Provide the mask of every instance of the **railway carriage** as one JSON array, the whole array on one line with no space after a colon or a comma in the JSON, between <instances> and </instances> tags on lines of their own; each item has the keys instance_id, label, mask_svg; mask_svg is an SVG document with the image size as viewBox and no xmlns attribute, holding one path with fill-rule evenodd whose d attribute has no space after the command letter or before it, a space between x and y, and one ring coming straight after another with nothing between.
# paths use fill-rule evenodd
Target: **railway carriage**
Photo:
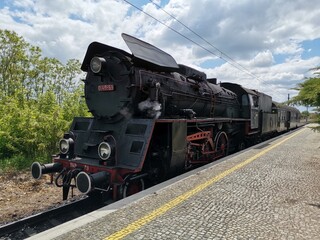
<instances>
[{"instance_id":1,"label":"railway carriage","mask_svg":"<svg viewBox=\"0 0 320 240\"><path fill-rule=\"evenodd\" d=\"M274 102L275 108L277 112L277 132L281 132L286 131L299 127L303 124L301 120L301 114L299 110L293 107L283 105L283 104L278 103Z\"/></svg>"}]
</instances>

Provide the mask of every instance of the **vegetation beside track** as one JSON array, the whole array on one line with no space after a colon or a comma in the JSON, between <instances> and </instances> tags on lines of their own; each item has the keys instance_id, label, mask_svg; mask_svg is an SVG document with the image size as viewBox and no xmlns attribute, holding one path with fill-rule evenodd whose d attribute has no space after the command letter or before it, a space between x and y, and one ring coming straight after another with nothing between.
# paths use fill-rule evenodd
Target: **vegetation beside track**
<instances>
[{"instance_id":1,"label":"vegetation beside track","mask_svg":"<svg viewBox=\"0 0 320 240\"><path fill-rule=\"evenodd\" d=\"M68 128L74 116L88 116L88 111L83 98L80 98L83 94L81 78L80 63L78 60L70 59L65 64L54 58L43 57L41 49L36 46L32 46L14 32L0 29L0 127L0 173L9 170L16 170L29 168L32 162L36 161L43 162L49 162L52 154L58 151L56 144L63 134Z\"/></svg>"}]
</instances>

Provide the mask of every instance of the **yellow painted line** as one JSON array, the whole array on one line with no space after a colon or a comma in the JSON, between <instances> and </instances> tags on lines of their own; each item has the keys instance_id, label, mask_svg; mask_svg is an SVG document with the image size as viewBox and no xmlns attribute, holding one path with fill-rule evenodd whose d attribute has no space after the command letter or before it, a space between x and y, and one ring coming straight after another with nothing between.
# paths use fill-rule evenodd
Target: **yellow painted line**
<instances>
[{"instance_id":1,"label":"yellow painted line","mask_svg":"<svg viewBox=\"0 0 320 240\"><path fill-rule=\"evenodd\" d=\"M112 240L121 239L133 232L139 229L146 224L150 222L154 219L164 214L168 211L184 201L213 184L227 176L232 173L238 170L257 159L271 150L282 144L288 140L301 133L305 128L291 135L285 139L273 145L250 158L239 164L225 171L202 184L201 184L185 193L179 196L151 212L143 217L134 222L130 224L126 227L120 230L105 238L105 240Z\"/></svg>"}]
</instances>

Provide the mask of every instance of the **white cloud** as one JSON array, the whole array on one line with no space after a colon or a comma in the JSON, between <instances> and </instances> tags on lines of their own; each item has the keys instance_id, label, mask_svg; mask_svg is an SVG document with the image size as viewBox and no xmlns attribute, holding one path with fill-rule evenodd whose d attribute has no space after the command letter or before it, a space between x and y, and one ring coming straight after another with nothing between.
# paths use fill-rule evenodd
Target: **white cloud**
<instances>
[{"instance_id":1,"label":"white cloud","mask_svg":"<svg viewBox=\"0 0 320 240\"><path fill-rule=\"evenodd\" d=\"M99 41L112 43L119 42L122 26L126 16L129 6L119 1L114 1L110 0L93 2L89 1L66 1L62 0L56 1L45 1L35 0L33 1L14 1L13 5L20 8L10 10L6 8L0 10L0 16L1 28L13 30L24 37L25 39L33 44L40 46L44 53L50 57L55 57L63 61L72 58L82 58L89 43L93 41ZM14 20L19 18L19 22Z\"/></svg>"},{"instance_id":2,"label":"white cloud","mask_svg":"<svg viewBox=\"0 0 320 240\"><path fill-rule=\"evenodd\" d=\"M274 49L274 53L277 54L286 54L295 55L293 56L301 55L304 50L300 45L298 41L296 40L289 40L291 41L287 41L286 44L280 45L275 47Z\"/></svg>"},{"instance_id":3,"label":"white cloud","mask_svg":"<svg viewBox=\"0 0 320 240\"><path fill-rule=\"evenodd\" d=\"M260 52L250 61L249 62L249 66L254 67L268 67L272 66L275 62L273 56L273 55L270 50L265 50L267 51Z\"/></svg>"}]
</instances>

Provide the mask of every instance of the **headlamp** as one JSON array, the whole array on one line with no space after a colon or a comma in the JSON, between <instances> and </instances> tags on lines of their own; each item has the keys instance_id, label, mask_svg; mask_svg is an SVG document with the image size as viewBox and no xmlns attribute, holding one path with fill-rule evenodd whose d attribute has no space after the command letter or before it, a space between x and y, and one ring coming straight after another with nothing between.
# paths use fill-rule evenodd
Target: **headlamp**
<instances>
[{"instance_id":1,"label":"headlamp","mask_svg":"<svg viewBox=\"0 0 320 240\"><path fill-rule=\"evenodd\" d=\"M109 143L105 142L101 142L98 148L98 154L99 156L102 160L106 160L110 158L112 151L112 149Z\"/></svg>"},{"instance_id":2,"label":"headlamp","mask_svg":"<svg viewBox=\"0 0 320 240\"><path fill-rule=\"evenodd\" d=\"M73 144L73 139L71 138L67 139L61 139L59 142L59 149L62 154L67 154L69 152L71 144L72 146Z\"/></svg>"},{"instance_id":3,"label":"headlamp","mask_svg":"<svg viewBox=\"0 0 320 240\"><path fill-rule=\"evenodd\" d=\"M100 57L93 57L91 60L90 64L90 68L93 73L97 73L96 74L101 72L103 68L103 66L106 62L106 60L104 58Z\"/></svg>"}]
</instances>

